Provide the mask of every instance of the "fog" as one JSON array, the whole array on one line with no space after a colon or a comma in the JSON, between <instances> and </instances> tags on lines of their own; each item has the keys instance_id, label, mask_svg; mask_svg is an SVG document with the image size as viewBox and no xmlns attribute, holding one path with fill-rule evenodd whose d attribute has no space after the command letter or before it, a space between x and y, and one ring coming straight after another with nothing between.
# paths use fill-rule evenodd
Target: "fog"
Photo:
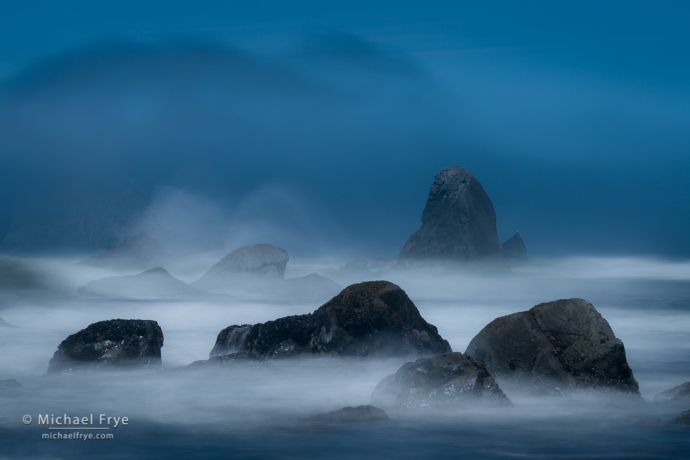
<instances>
[{"instance_id":1,"label":"fog","mask_svg":"<svg viewBox=\"0 0 690 460\"><path fill-rule=\"evenodd\" d=\"M4 288L0 313L6 322L19 327L0 329L0 346L3 351L0 379L17 378L25 387L3 391L2 433L19 437L12 445L15 455L26 449L30 456L90 455L98 448L37 447L31 437L39 433L20 424L23 414L110 414L129 417L131 425L117 428L115 450L124 456L142 456L147 436L157 437L151 444L162 450L173 448L167 437L194 438L193 444L207 445L209 456L241 444L255 456L276 455L275 448L299 456L313 448L340 444L343 455L360 455L371 445L403 451L405 442L389 435L394 432L418 439L409 454L451 456L460 438L470 454L501 458L508 453L534 455L533 450L580 455L588 448L606 457L613 444L625 456L640 451L657 458L671 457L688 448L686 437L669 426L679 408L588 393L560 397L535 398L503 389L513 402L514 408L457 410L450 413L390 413L391 421L367 429L364 435L355 428L324 430L300 423L306 417L346 406L365 405L378 381L396 371L407 359L363 359L329 358L277 360L261 364L240 363L223 368L185 367L195 361L207 359L219 331L228 325L263 322L285 316L312 312L328 299L262 299L249 292L210 300L139 300L76 296L76 288L89 280L114 273L104 269L99 271L75 264L79 258L15 258L11 260L44 281L40 286ZM646 258L565 258L536 260L527 265L497 272L469 268L465 270L421 269L360 273L344 272L330 261L289 262L286 277L314 271L331 277L343 286L368 279L387 279L403 287L423 315L456 350L463 352L472 337L492 319L559 298L582 297L594 305L625 344L628 360L646 402L659 392L690 380L690 263ZM62 339L97 321L116 318L157 320L165 334L161 370L107 371L73 375L45 375L48 362ZM202 258L188 266L170 267L171 274L191 282L206 270ZM344 443L354 429L363 440L356 446ZM659 435L668 439L663 450L650 448ZM497 426L503 432L500 443L495 439ZM437 443L433 449L425 443L431 438ZM578 439L587 443L573 448ZM524 435L535 440L525 444ZM634 440L623 433L635 433Z\"/></svg>"}]
</instances>

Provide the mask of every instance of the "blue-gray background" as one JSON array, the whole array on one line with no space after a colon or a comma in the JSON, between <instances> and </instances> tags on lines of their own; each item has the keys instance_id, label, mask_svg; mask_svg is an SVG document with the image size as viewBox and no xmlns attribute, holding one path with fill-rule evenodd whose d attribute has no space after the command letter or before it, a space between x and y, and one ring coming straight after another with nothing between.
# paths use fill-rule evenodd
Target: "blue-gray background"
<instances>
[{"instance_id":1,"label":"blue-gray background","mask_svg":"<svg viewBox=\"0 0 690 460\"><path fill-rule=\"evenodd\" d=\"M494 201L501 240L520 229L531 255L620 254L690 257L690 43L685 2L528 2L279 2L70 2L5 1L0 4L0 246L6 251L94 250L115 242L136 226L200 248L264 239L305 257L336 251L392 257L416 227L434 174L447 165L461 165L476 175Z\"/></svg>"}]
</instances>

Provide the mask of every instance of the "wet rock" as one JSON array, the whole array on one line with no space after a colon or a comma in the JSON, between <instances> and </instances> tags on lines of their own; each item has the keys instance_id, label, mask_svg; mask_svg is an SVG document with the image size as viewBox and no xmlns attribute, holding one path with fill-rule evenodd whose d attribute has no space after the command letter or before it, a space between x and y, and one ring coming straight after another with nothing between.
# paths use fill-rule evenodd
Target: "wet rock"
<instances>
[{"instance_id":1,"label":"wet rock","mask_svg":"<svg viewBox=\"0 0 690 460\"><path fill-rule=\"evenodd\" d=\"M653 402L658 403L668 403L675 404L690 405L690 382L687 382L673 388L660 393L654 396Z\"/></svg>"},{"instance_id":2,"label":"wet rock","mask_svg":"<svg viewBox=\"0 0 690 460\"><path fill-rule=\"evenodd\" d=\"M508 260L515 261L527 261L527 252L525 244L519 232L516 232L514 236L507 240L502 244L503 250L503 258Z\"/></svg>"},{"instance_id":3,"label":"wet rock","mask_svg":"<svg viewBox=\"0 0 690 460\"><path fill-rule=\"evenodd\" d=\"M208 292L194 288L174 277L161 266L132 276L113 276L91 281L78 288L78 294L84 296L118 298L151 299L197 298L211 296Z\"/></svg>"},{"instance_id":4,"label":"wet rock","mask_svg":"<svg viewBox=\"0 0 690 460\"><path fill-rule=\"evenodd\" d=\"M0 328L17 328L19 327L8 323L2 318L0 316Z\"/></svg>"},{"instance_id":5,"label":"wet rock","mask_svg":"<svg viewBox=\"0 0 690 460\"><path fill-rule=\"evenodd\" d=\"M445 168L437 174L431 187L425 209L422 214L422 227L409 238L399 254L399 259L410 262L421 261L465 261L497 257L503 253L496 229L496 218L494 208L488 195L475 177L463 168L454 166Z\"/></svg>"},{"instance_id":6,"label":"wet rock","mask_svg":"<svg viewBox=\"0 0 690 460\"><path fill-rule=\"evenodd\" d=\"M639 395L638 385L627 362L623 343L614 334L608 323L591 304L581 299L565 299L538 305L527 311L496 318L474 337L467 348L466 355L483 364L504 390L524 391L536 394L561 394L565 391L580 389L604 389Z\"/></svg>"},{"instance_id":7,"label":"wet rock","mask_svg":"<svg viewBox=\"0 0 690 460\"><path fill-rule=\"evenodd\" d=\"M198 280L192 283L192 286L204 289L213 289L229 285L240 285L247 282L283 280L287 263L289 259L288 253L284 249L268 244L257 244L239 248L227 255L212 267Z\"/></svg>"},{"instance_id":8,"label":"wet rock","mask_svg":"<svg viewBox=\"0 0 690 460\"><path fill-rule=\"evenodd\" d=\"M161 350L164 340L162 330L156 321L148 320L131 320L115 319L91 324L86 328L67 337L59 346L53 357L49 362L48 373L62 373L77 372L85 366L95 367L132 366L153 366L161 364Z\"/></svg>"},{"instance_id":9,"label":"wet rock","mask_svg":"<svg viewBox=\"0 0 690 460\"><path fill-rule=\"evenodd\" d=\"M120 245L114 247L110 247L103 253L85 260L79 263L94 266L121 269L148 269L163 265L169 261L170 257L166 252L160 242L144 232L137 235L132 235L126 236Z\"/></svg>"},{"instance_id":10,"label":"wet rock","mask_svg":"<svg viewBox=\"0 0 690 460\"><path fill-rule=\"evenodd\" d=\"M686 410L688 411L682 412L680 416L676 418L675 422L681 424L690 425L690 410Z\"/></svg>"},{"instance_id":11,"label":"wet rock","mask_svg":"<svg viewBox=\"0 0 690 460\"><path fill-rule=\"evenodd\" d=\"M244 355L253 358L265 359L300 356L354 356L359 357L425 355L451 352L450 345L438 333L436 327L426 322L422 317L416 307L401 288L387 281L372 281L349 286L328 302L311 314L292 316L253 325L234 325L220 331L210 357Z\"/></svg>"},{"instance_id":12,"label":"wet rock","mask_svg":"<svg viewBox=\"0 0 690 460\"><path fill-rule=\"evenodd\" d=\"M483 366L462 353L455 352L406 363L396 373L385 378L377 385L371 397L371 403L384 408L409 409L457 409L480 406L511 406L512 404Z\"/></svg>"},{"instance_id":13,"label":"wet rock","mask_svg":"<svg viewBox=\"0 0 690 460\"><path fill-rule=\"evenodd\" d=\"M0 380L0 389L11 389L23 387L23 384L15 379L6 379L4 380Z\"/></svg>"},{"instance_id":14,"label":"wet rock","mask_svg":"<svg viewBox=\"0 0 690 460\"><path fill-rule=\"evenodd\" d=\"M369 405L362 405L354 407L347 407L327 413L315 415L304 420L304 423L324 425L347 425L364 423L379 422L389 420L389 418L385 411L376 407Z\"/></svg>"}]
</instances>

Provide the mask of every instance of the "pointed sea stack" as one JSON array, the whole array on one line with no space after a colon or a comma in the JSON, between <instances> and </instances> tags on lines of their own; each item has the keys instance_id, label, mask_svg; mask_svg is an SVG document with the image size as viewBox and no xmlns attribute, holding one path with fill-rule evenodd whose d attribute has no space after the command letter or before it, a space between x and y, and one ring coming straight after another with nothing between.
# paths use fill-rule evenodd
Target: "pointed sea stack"
<instances>
[{"instance_id":1,"label":"pointed sea stack","mask_svg":"<svg viewBox=\"0 0 690 460\"><path fill-rule=\"evenodd\" d=\"M431 187L426 205L422 215L422 227L408 239L399 256L399 260L408 261L467 261L494 257L502 255L502 248L496 231L496 217L492 202L480 183L471 173L460 167L452 166L444 169L437 174Z\"/></svg>"}]
</instances>

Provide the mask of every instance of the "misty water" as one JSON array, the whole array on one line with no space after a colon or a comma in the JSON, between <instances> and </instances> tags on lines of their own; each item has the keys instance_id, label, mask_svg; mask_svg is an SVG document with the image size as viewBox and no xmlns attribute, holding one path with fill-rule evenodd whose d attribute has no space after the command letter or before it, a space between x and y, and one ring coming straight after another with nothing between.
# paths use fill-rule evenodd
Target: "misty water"
<instances>
[{"instance_id":1,"label":"misty water","mask_svg":"<svg viewBox=\"0 0 690 460\"><path fill-rule=\"evenodd\" d=\"M23 267L30 280L2 290L0 317L17 328L0 328L0 379L17 378L24 387L0 390L0 458L67 458L99 456L117 458L189 458L203 453L204 458L382 458L687 458L690 448L688 430L672 423L683 409L650 403L655 394L690 380L690 262L657 259L585 257L537 260L511 270L392 270L364 273L339 271L339 264L317 260L290 261L287 278L313 272L328 276L343 286L370 279L386 279L402 286L427 321L435 326L455 351L464 351L472 337L496 317L528 309L541 302L574 297L584 298L596 307L623 342L644 401L614 398L610 395L576 394L565 397L528 397L505 390L514 408L460 410L446 413L390 413L391 421L345 427L312 426L301 421L310 416L348 406L367 405L375 385L410 359L358 359L330 358L278 360L268 364L239 364L222 368L183 368L195 361L207 359L219 331L232 324L249 324L313 311L329 299L263 298L252 292L201 300L150 299L88 298L76 295L77 286L112 273L76 265L77 258L5 258L17 267ZM162 370L134 370L46 376L47 364L61 340L94 322L116 318L157 320L165 335ZM47 428L22 424L22 416L44 414L81 416L93 413L129 418L128 425L111 429L115 439L99 441L40 440ZM169 273L189 283L203 274L207 260L190 260L170 266Z\"/></svg>"}]
</instances>

